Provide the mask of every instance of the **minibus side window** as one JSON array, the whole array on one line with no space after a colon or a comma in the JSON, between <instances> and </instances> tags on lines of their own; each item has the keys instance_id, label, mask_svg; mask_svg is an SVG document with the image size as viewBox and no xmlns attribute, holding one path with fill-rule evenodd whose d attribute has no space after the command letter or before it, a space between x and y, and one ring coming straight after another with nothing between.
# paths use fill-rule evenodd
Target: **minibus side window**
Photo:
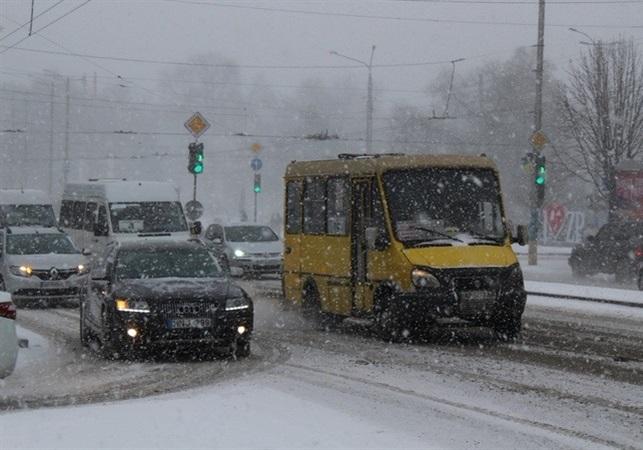
<instances>
[{"instance_id":1,"label":"minibus side window","mask_svg":"<svg viewBox=\"0 0 643 450\"><path fill-rule=\"evenodd\" d=\"M106 208L104 205L100 205L98 209L97 224L96 228L99 232L99 236L108 236L109 229L107 221L107 217Z\"/></svg>"},{"instance_id":2,"label":"minibus side window","mask_svg":"<svg viewBox=\"0 0 643 450\"><path fill-rule=\"evenodd\" d=\"M332 235L347 235L348 202L349 188L348 179L344 178L329 178L327 184L327 198L328 202L327 213L327 234Z\"/></svg>"},{"instance_id":3,"label":"minibus side window","mask_svg":"<svg viewBox=\"0 0 643 450\"><path fill-rule=\"evenodd\" d=\"M76 229L83 230L83 224L85 209L85 202L81 202L77 201L78 202L74 202L73 217L71 223L71 228Z\"/></svg>"},{"instance_id":4,"label":"minibus side window","mask_svg":"<svg viewBox=\"0 0 643 450\"><path fill-rule=\"evenodd\" d=\"M289 181L286 188L287 192L286 207L286 233L291 234L297 234L301 233L301 205L302 183L301 181Z\"/></svg>"},{"instance_id":5,"label":"minibus side window","mask_svg":"<svg viewBox=\"0 0 643 450\"><path fill-rule=\"evenodd\" d=\"M325 180L321 178L307 178L305 184L303 205L304 213L303 229L305 234L324 234L326 226L325 222L326 216Z\"/></svg>"},{"instance_id":6,"label":"minibus side window","mask_svg":"<svg viewBox=\"0 0 643 450\"><path fill-rule=\"evenodd\" d=\"M94 202L88 202L86 208L85 213L84 230L93 232L95 223L97 204Z\"/></svg>"},{"instance_id":7,"label":"minibus side window","mask_svg":"<svg viewBox=\"0 0 643 450\"><path fill-rule=\"evenodd\" d=\"M61 205L60 218L61 223L63 227L71 227L73 219L73 202L69 200L63 200Z\"/></svg>"}]
</instances>

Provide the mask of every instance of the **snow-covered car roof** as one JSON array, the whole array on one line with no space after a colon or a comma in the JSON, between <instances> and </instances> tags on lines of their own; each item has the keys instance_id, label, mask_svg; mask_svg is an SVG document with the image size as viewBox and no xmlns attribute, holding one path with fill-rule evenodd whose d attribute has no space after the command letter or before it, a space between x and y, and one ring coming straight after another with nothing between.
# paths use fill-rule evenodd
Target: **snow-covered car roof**
<instances>
[{"instance_id":1,"label":"snow-covered car roof","mask_svg":"<svg viewBox=\"0 0 643 450\"><path fill-rule=\"evenodd\" d=\"M170 201L179 201L179 191L175 185L167 182L147 181L107 180L98 180L85 183L70 183L65 186L63 198L68 199L94 197L104 198L111 203L127 202Z\"/></svg>"},{"instance_id":2,"label":"snow-covered car roof","mask_svg":"<svg viewBox=\"0 0 643 450\"><path fill-rule=\"evenodd\" d=\"M0 189L0 205L17 204L35 204L39 205L44 204L50 204L51 200L48 194L41 190L27 189Z\"/></svg>"}]
</instances>

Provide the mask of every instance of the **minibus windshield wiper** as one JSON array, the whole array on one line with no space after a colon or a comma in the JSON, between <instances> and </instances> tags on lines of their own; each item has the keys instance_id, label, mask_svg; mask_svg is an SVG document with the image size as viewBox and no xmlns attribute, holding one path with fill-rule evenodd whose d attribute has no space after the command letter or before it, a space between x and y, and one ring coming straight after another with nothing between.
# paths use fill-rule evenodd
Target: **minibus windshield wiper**
<instances>
[{"instance_id":1,"label":"minibus windshield wiper","mask_svg":"<svg viewBox=\"0 0 643 450\"><path fill-rule=\"evenodd\" d=\"M451 236L447 234L430 228L419 226L412 225L411 228L419 230L428 232L454 241L461 242L463 243L464 241L455 237ZM427 241L425 242L431 242L429 241L431 240ZM433 239L436 240L438 239Z\"/></svg>"},{"instance_id":2,"label":"minibus windshield wiper","mask_svg":"<svg viewBox=\"0 0 643 450\"><path fill-rule=\"evenodd\" d=\"M477 238L498 243L502 242L503 238L502 237L486 235L475 231L470 230L466 230L462 232L465 233L469 234L474 237Z\"/></svg>"}]
</instances>

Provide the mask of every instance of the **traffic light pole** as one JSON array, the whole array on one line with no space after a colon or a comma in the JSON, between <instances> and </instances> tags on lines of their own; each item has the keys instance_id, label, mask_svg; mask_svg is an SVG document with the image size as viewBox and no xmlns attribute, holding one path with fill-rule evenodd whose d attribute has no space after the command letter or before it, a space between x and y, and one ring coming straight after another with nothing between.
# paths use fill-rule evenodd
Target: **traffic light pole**
<instances>
[{"instance_id":1,"label":"traffic light pole","mask_svg":"<svg viewBox=\"0 0 643 450\"><path fill-rule=\"evenodd\" d=\"M537 53L536 80L535 117L535 132L540 132L542 129L542 102L543 80L544 39L545 1L546 0L539 0L538 32ZM537 243L539 228L539 203L536 183L531 183L531 197L530 199L531 207L528 248L528 265L537 265ZM534 171L537 167L533 164Z\"/></svg>"},{"instance_id":2,"label":"traffic light pole","mask_svg":"<svg viewBox=\"0 0 643 450\"><path fill-rule=\"evenodd\" d=\"M254 195L254 223L257 223L257 208L258 198L258 194L255 190Z\"/></svg>"},{"instance_id":3,"label":"traffic light pole","mask_svg":"<svg viewBox=\"0 0 643 450\"><path fill-rule=\"evenodd\" d=\"M195 173L193 176L193 201L196 201L197 189L197 176Z\"/></svg>"}]
</instances>

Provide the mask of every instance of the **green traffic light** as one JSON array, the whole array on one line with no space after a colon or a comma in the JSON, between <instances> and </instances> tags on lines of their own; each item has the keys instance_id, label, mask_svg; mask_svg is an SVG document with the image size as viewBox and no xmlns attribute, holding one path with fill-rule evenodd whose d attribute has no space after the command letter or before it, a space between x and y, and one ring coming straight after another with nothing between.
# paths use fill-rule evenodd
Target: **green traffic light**
<instances>
[{"instance_id":1,"label":"green traffic light","mask_svg":"<svg viewBox=\"0 0 643 450\"><path fill-rule=\"evenodd\" d=\"M256 193L260 193L261 191L261 187L259 186L255 186L254 188L254 192Z\"/></svg>"},{"instance_id":2,"label":"green traffic light","mask_svg":"<svg viewBox=\"0 0 643 450\"><path fill-rule=\"evenodd\" d=\"M537 174L535 178L535 183L538 185L544 185L546 181L546 171L545 167L541 165L542 166L537 166L536 170Z\"/></svg>"},{"instance_id":3,"label":"green traffic light","mask_svg":"<svg viewBox=\"0 0 643 450\"><path fill-rule=\"evenodd\" d=\"M203 172L204 167L202 163L198 162L200 163L196 163L193 167L193 171L195 174L199 174Z\"/></svg>"}]
</instances>

